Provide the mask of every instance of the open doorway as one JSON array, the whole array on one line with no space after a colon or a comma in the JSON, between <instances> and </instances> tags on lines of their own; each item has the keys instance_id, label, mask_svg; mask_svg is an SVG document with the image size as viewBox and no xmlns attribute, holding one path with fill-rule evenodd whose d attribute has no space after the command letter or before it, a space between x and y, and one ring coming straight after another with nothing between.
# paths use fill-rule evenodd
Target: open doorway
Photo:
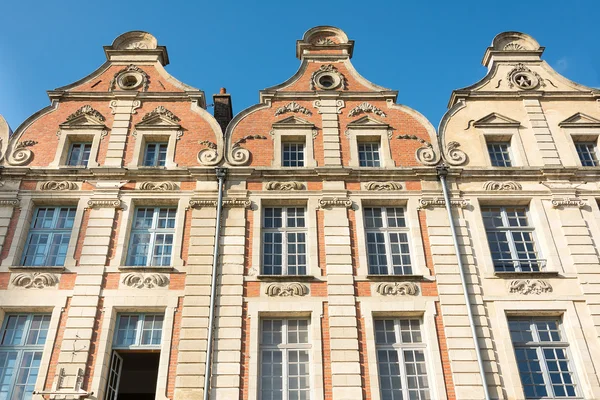
<instances>
[{"instance_id":1,"label":"open doorway","mask_svg":"<svg viewBox=\"0 0 600 400\"><path fill-rule=\"evenodd\" d=\"M160 352L122 352L114 351L112 359L107 399L116 400L155 400L156 392L159 364Z\"/></svg>"}]
</instances>

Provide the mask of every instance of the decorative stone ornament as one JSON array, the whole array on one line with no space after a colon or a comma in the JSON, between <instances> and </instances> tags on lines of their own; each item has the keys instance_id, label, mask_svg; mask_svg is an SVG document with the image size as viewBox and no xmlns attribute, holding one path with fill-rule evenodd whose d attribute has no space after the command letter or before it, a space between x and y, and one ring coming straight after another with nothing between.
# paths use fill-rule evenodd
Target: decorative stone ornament
<instances>
[{"instance_id":1,"label":"decorative stone ornament","mask_svg":"<svg viewBox=\"0 0 600 400\"><path fill-rule=\"evenodd\" d=\"M330 64L325 65L321 65L320 68L311 75L310 84L310 90L314 90L317 88L324 90L332 90L340 88L343 90L346 89L346 80L343 74L338 71L336 67Z\"/></svg>"},{"instance_id":2,"label":"decorative stone ornament","mask_svg":"<svg viewBox=\"0 0 600 400\"><path fill-rule=\"evenodd\" d=\"M521 190L522 188L521 184L513 181L507 181L503 182L495 181L488 181L483 184L483 189L489 191L510 191Z\"/></svg>"},{"instance_id":3,"label":"decorative stone ornament","mask_svg":"<svg viewBox=\"0 0 600 400\"><path fill-rule=\"evenodd\" d=\"M15 275L12 279L12 284L17 287L26 288L37 288L39 289L56 286L59 281L58 277L54 274L37 272L30 273L19 273Z\"/></svg>"},{"instance_id":4,"label":"decorative stone ornament","mask_svg":"<svg viewBox=\"0 0 600 400\"><path fill-rule=\"evenodd\" d=\"M271 182L267 182L265 186L265 190L289 191L300 190L304 190L304 184L300 182L296 181L282 182L277 182L273 181Z\"/></svg>"},{"instance_id":5,"label":"decorative stone ornament","mask_svg":"<svg viewBox=\"0 0 600 400\"><path fill-rule=\"evenodd\" d=\"M140 89L144 92L148 91L149 83L149 76L139 67L133 64L131 64L115 74L109 85L110 91L118 88L122 90L135 90Z\"/></svg>"},{"instance_id":6,"label":"decorative stone ornament","mask_svg":"<svg viewBox=\"0 0 600 400\"><path fill-rule=\"evenodd\" d=\"M510 282L509 287L509 292L511 293L524 294L522 295L534 294L538 295L544 293L549 293L553 290L551 285L547 281L539 279L528 279L524 280L514 280Z\"/></svg>"},{"instance_id":7,"label":"decorative stone ornament","mask_svg":"<svg viewBox=\"0 0 600 400\"><path fill-rule=\"evenodd\" d=\"M436 198L423 198L419 199L419 204L418 209L434 208L438 207L441 208L446 206L446 203L444 197L438 197ZM467 200L459 198L458 199L454 198L455 199L450 199L451 206L455 206L461 208L465 208L469 206L469 202Z\"/></svg>"},{"instance_id":8,"label":"decorative stone ornament","mask_svg":"<svg viewBox=\"0 0 600 400\"><path fill-rule=\"evenodd\" d=\"M2 145L2 140L0 137L0 146L5 152L0 154L0 161L4 160L8 165L16 166L20 166L24 165L28 163L32 160L34 153L28 148L39 143L33 140L28 140L16 143L16 144L9 142L8 146L5 149Z\"/></svg>"},{"instance_id":9,"label":"decorative stone ornament","mask_svg":"<svg viewBox=\"0 0 600 400\"><path fill-rule=\"evenodd\" d=\"M287 112L300 113L307 115L312 115L312 111L311 111L295 102L290 102L290 103L284 106L280 107L276 110L275 115L276 116L287 113Z\"/></svg>"},{"instance_id":10,"label":"decorative stone ornament","mask_svg":"<svg viewBox=\"0 0 600 400\"><path fill-rule=\"evenodd\" d=\"M217 205L217 200L205 199L190 199L189 203L189 207L191 208L212 207L216 207Z\"/></svg>"},{"instance_id":11,"label":"decorative stone ornament","mask_svg":"<svg viewBox=\"0 0 600 400\"><path fill-rule=\"evenodd\" d=\"M328 197L324 197L324 198L319 199L318 204L319 204L319 208L336 207L340 207L351 208L353 204L352 200L347 198Z\"/></svg>"},{"instance_id":12,"label":"decorative stone ornament","mask_svg":"<svg viewBox=\"0 0 600 400\"><path fill-rule=\"evenodd\" d=\"M413 282L394 282L392 283L382 283L378 284L376 288L376 292L383 296L402 296L406 295L415 296L419 294L419 288L417 284Z\"/></svg>"},{"instance_id":13,"label":"decorative stone ornament","mask_svg":"<svg viewBox=\"0 0 600 400\"><path fill-rule=\"evenodd\" d=\"M18 199L0 199L0 207L17 207L19 206L20 200Z\"/></svg>"},{"instance_id":14,"label":"decorative stone ornament","mask_svg":"<svg viewBox=\"0 0 600 400\"><path fill-rule=\"evenodd\" d=\"M233 198L226 198L224 199L223 200L223 207L236 208L250 208L252 204L251 200L247 199Z\"/></svg>"},{"instance_id":15,"label":"decorative stone ornament","mask_svg":"<svg viewBox=\"0 0 600 400\"><path fill-rule=\"evenodd\" d=\"M403 186L399 183L395 182L367 182L364 186L366 190L373 191L390 191L401 190Z\"/></svg>"},{"instance_id":16,"label":"decorative stone ornament","mask_svg":"<svg viewBox=\"0 0 600 400\"><path fill-rule=\"evenodd\" d=\"M249 140L266 140L268 137L261 135L247 135L238 140L234 142L229 153L228 162L233 165L238 166L246 165L250 160L251 155L250 151L240 146L244 143Z\"/></svg>"},{"instance_id":17,"label":"decorative stone ornament","mask_svg":"<svg viewBox=\"0 0 600 400\"><path fill-rule=\"evenodd\" d=\"M163 106L159 106L152 111L146 114L142 117L142 121L145 121L157 118L157 117L161 117L170 121L174 123L178 123L181 119Z\"/></svg>"},{"instance_id":18,"label":"decorative stone ornament","mask_svg":"<svg viewBox=\"0 0 600 400\"><path fill-rule=\"evenodd\" d=\"M519 62L507 75L508 84L510 88L516 86L521 89L526 90L531 90L535 89L539 86L545 87L546 86L542 78L536 73L531 70L527 67L520 63Z\"/></svg>"},{"instance_id":19,"label":"decorative stone ornament","mask_svg":"<svg viewBox=\"0 0 600 400\"><path fill-rule=\"evenodd\" d=\"M566 198L555 198L551 200L551 201L553 208L564 207L576 207L581 208L586 206L586 202L579 198L568 198L564 197Z\"/></svg>"},{"instance_id":20,"label":"decorative stone ornament","mask_svg":"<svg viewBox=\"0 0 600 400\"><path fill-rule=\"evenodd\" d=\"M88 207L91 208L120 208L122 202L118 199L92 199L88 201Z\"/></svg>"},{"instance_id":21,"label":"decorative stone ornament","mask_svg":"<svg viewBox=\"0 0 600 400\"><path fill-rule=\"evenodd\" d=\"M374 114L382 117L386 117L387 116L382 110L377 107L374 106L367 102L363 102L354 108L350 110L349 114L347 115L350 117L357 115L361 113L374 113Z\"/></svg>"},{"instance_id":22,"label":"decorative stone ornament","mask_svg":"<svg viewBox=\"0 0 600 400\"><path fill-rule=\"evenodd\" d=\"M272 297L289 297L304 296L308 294L308 287L303 284L295 282L290 283L273 283L268 285L265 291L266 295Z\"/></svg>"},{"instance_id":23,"label":"decorative stone ornament","mask_svg":"<svg viewBox=\"0 0 600 400\"><path fill-rule=\"evenodd\" d=\"M39 189L46 191L61 191L76 190L79 188L75 182L63 181L49 181L41 184Z\"/></svg>"},{"instance_id":24,"label":"decorative stone ornament","mask_svg":"<svg viewBox=\"0 0 600 400\"><path fill-rule=\"evenodd\" d=\"M75 121L83 117L88 116L96 120L101 123L105 121L105 117L99 112L89 105L84 105L79 109L72 114L69 115L66 119L67 122Z\"/></svg>"},{"instance_id":25,"label":"decorative stone ornament","mask_svg":"<svg viewBox=\"0 0 600 400\"><path fill-rule=\"evenodd\" d=\"M173 182L166 181L164 182L143 182L139 185L139 189L141 190L160 191L168 191L177 190L177 185Z\"/></svg>"},{"instance_id":26,"label":"decorative stone ornament","mask_svg":"<svg viewBox=\"0 0 600 400\"><path fill-rule=\"evenodd\" d=\"M166 274L152 273L148 274L138 273L129 273L124 276L122 281L125 285L130 287L142 289L143 288L151 288L164 287L169 284L169 278Z\"/></svg>"},{"instance_id":27,"label":"decorative stone ornament","mask_svg":"<svg viewBox=\"0 0 600 400\"><path fill-rule=\"evenodd\" d=\"M416 150L415 155L417 161L424 165L429 166L435 165L440 161L438 156L434 150L432 144L414 135L400 135L395 138L406 140L413 140L418 142L422 144L423 146Z\"/></svg>"}]
</instances>

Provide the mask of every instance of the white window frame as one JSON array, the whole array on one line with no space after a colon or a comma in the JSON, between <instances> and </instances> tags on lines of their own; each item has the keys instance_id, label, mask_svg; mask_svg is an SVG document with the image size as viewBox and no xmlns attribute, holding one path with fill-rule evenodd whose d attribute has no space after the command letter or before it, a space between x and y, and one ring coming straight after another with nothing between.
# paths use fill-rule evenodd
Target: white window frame
<instances>
[{"instance_id":1,"label":"white window frame","mask_svg":"<svg viewBox=\"0 0 600 400\"><path fill-rule=\"evenodd\" d=\"M21 256L21 265L25 267L37 268L49 266L50 267L64 267L69 255L69 244L71 241L77 215L77 206L38 206L34 208L23 250ZM25 264L25 258L30 245L30 241L33 234L44 234L44 233L48 235L48 242L46 246L46 250L44 256L45 261L42 265L29 264ZM68 233L69 237L63 263L61 264L49 264L48 259L51 255L50 250L53 246L52 244L53 240L56 235L64 235ZM35 228L34 224L41 209L54 209L54 214L52 220L52 227L48 228ZM61 209L67 209L69 214L73 209L74 213L71 227L59 229L56 226Z\"/></svg>"},{"instance_id":2,"label":"white window frame","mask_svg":"<svg viewBox=\"0 0 600 400\"><path fill-rule=\"evenodd\" d=\"M310 398L311 386L311 376L310 372L311 368L311 334L310 319L300 317L296 318L292 317L286 318L264 317L259 320L260 326L259 330L260 334L260 339L258 361L260 366L262 363L263 350L280 350L282 353L282 400L288 400L289 390L288 384L289 378L289 351L306 351L308 355L308 368L306 378L308 382L308 398ZM262 327L264 321L273 321L278 320L282 321L282 327L281 331L282 339L282 343L277 345L266 345L262 343ZM288 343L288 325L290 321L307 321L307 343ZM262 372L259 365L258 390L260 394L262 390L261 382L262 380Z\"/></svg>"},{"instance_id":3,"label":"white window frame","mask_svg":"<svg viewBox=\"0 0 600 400\"><path fill-rule=\"evenodd\" d=\"M157 269L169 269L177 267L183 267L183 260L181 254L183 243L183 237L185 225L185 212L183 212L189 204L189 197L174 193L157 199L156 193L150 193L146 194L140 194L135 197L131 197L123 196L121 199L124 206L121 217L122 217L117 237L117 244L115 248L115 256L109 261L110 267L127 268L127 259L129 252L129 245L131 238L131 229L135 215L134 210L138 207L177 208L173 247L171 257L171 265L162 267L150 267ZM132 266L131 268L145 268Z\"/></svg>"},{"instance_id":4,"label":"white window frame","mask_svg":"<svg viewBox=\"0 0 600 400\"><path fill-rule=\"evenodd\" d=\"M304 233L305 237L305 243L304 241L305 250L304 254L306 261L305 267L306 273L304 274L294 274L291 276L304 276L309 275L310 268L309 263L309 251L308 247L309 237L309 233L307 217L307 206L283 205L274 206L264 205L262 208L260 223L261 229L260 244L261 242L261 275L270 276L289 276L288 269L288 248L287 233ZM281 266L282 272L281 274L265 274L264 255L265 257L265 233L281 233L282 241L282 252L281 256L282 262ZM264 228L265 210L269 208L275 209L282 208L282 220L283 226L279 228ZM304 227L287 227L287 216L290 208L298 209L302 209L304 213Z\"/></svg>"},{"instance_id":5,"label":"white window frame","mask_svg":"<svg viewBox=\"0 0 600 400\"><path fill-rule=\"evenodd\" d=\"M129 245L127 249L127 266L138 267L142 268L147 267L172 267L174 258L173 253L175 250L175 239L178 211L176 207L160 206L136 206L133 211L132 223L130 229L130 235ZM133 242L136 233L144 233L150 235L150 240L148 246L147 261L145 265L135 265L130 263L131 251L133 248ZM172 235L171 254L169 255L171 262L167 265L153 265L153 256L156 244L156 236L161 235ZM136 221L138 209L154 209L153 214L152 227L136 229L134 226ZM173 218L175 225L173 228L157 228L160 212L164 209L169 211L174 210L175 212L175 217Z\"/></svg>"},{"instance_id":6,"label":"white window frame","mask_svg":"<svg viewBox=\"0 0 600 400\"><path fill-rule=\"evenodd\" d=\"M547 261L543 258L541 246L536 234L535 226L531 225L532 220L529 207L522 205L486 205L480 207L482 221L483 217L484 208L500 208L501 217L503 222L503 226L499 228L488 228L483 224L486 239L490 253L493 267L495 272L508 272L512 273L529 272L543 272L547 270ZM528 232L531 234L533 244L536 255L535 263L538 263L538 271L523 271L521 265L522 261L517 258L517 252L514 240L511 231ZM509 246L509 250L513 258L504 261L512 261L515 270L497 270L495 263L504 259L495 260L493 256L489 241L487 237L488 232L506 232L506 236ZM506 208L524 208L528 226L509 226Z\"/></svg>"},{"instance_id":7,"label":"white window frame","mask_svg":"<svg viewBox=\"0 0 600 400\"><path fill-rule=\"evenodd\" d=\"M284 168L302 168L306 166L306 143L303 141L292 141L294 140L286 141L288 140L282 142L281 158L281 166ZM296 163L302 162L303 165L299 166L285 165L286 160L284 160L284 155L286 154L285 145L293 145L302 147L302 158L297 158ZM296 153L299 153L298 148L296 148Z\"/></svg>"},{"instance_id":8,"label":"white window frame","mask_svg":"<svg viewBox=\"0 0 600 400\"><path fill-rule=\"evenodd\" d=\"M404 351L422 351L426 368L425 376L427 380L427 391L431 397L432 391L431 380L428 374L428 370L427 366L429 362L427 357L426 344L423 340L423 324L421 318L411 317L390 318L380 317L374 319L374 328L377 324L377 321L393 321L395 340L397 341L393 344L381 344L376 341L375 346L378 354L380 350L389 351L394 351L397 353L400 372L399 377L401 381L401 385L402 397L407 399L410 398L409 393L406 365L407 364L404 355ZM420 342L403 343L401 336L401 321L408 321L410 325L415 321L418 325L418 331L421 338ZM379 368L380 360L378 355L376 360L379 379L381 383L381 372ZM376 327L375 334L377 334ZM381 386L380 393L381 395Z\"/></svg>"},{"instance_id":9,"label":"white window frame","mask_svg":"<svg viewBox=\"0 0 600 400\"><path fill-rule=\"evenodd\" d=\"M431 276L431 272L427 265L423 243L422 230L427 227L421 227L418 210L418 197L409 197L406 199L398 199L397 195L391 195L389 199L382 199L383 196L379 191L361 199L357 204L360 204L359 210L355 210L356 231L358 254L359 260L357 268L357 276L363 279L371 275L368 266L368 258L366 228L364 222L364 208L379 207L404 208L409 247L409 251L411 258L412 275L424 276L427 277ZM411 276L409 275L380 275L383 276Z\"/></svg>"},{"instance_id":10,"label":"white window frame","mask_svg":"<svg viewBox=\"0 0 600 400\"><path fill-rule=\"evenodd\" d=\"M72 131L62 128L56 154L54 160L49 165L49 167L58 168L93 168L99 166L98 159L98 153L101 139L103 138L101 131L92 129ZM67 165L68 158L71 147L73 143L91 143L90 153L87 164L82 166L73 166Z\"/></svg>"},{"instance_id":11,"label":"white window frame","mask_svg":"<svg viewBox=\"0 0 600 400\"><path fill-rule=\"evenodd\" d=\"M357 144L357 150L359 167L364 168L378 168L382 167L381 144L381 140L370 141L372 140L360 140ZM361 165L361 154L365 152L365 156L371 153L372 157L372 160L365 160L366 163L379 164L377 165ZM361 146L364 146L367 145L371 147L369 150L361 151Z\"/></svg>"},{"instance_id":12,"label":"white window frame","mask_svg":"<svg viewBox=\"0 0 600 400\"><path fill-rule=\"evenodd\" d=\"M510 142L506 141L486 141L486 147L489 160L490 166L494 168L510 168L515 166L514 158ZM490 150L490 146L494 146L495 145L501 146L506 145L506 152L508 156L508 160L511 165L494 165L492 157ZM504 157L502 162L506 163L506 159ZM504 151L501 152L504 153Z\"/></svg>"},{"instance_id":13,"label":"white window frame","mask_svg":"<svg viewBox=\"0 0 600 400\"><path fill-rule=\"evenodd\" d=\"M391 152L390 143L392 129L389 125L369 116L365 116L355 121L348 123L346 132L345 134L349 141L350 153L350 159L348 163L350 167L361 168L393 168L395 165ZM361 167L359 161L358 142L375 142L379 143L380 167Z\"/></svg>"},{"instance_id":14,"label":"white window frame","mask_svg":"<svg viewBox=\"0 0 600 400\"><path fill-rule=\"evenodd\" d=\"M511 335L511 342L516 360L516 352L517 348L524 349L534 349L540 362L539 364L544 381L545 388L548 395L544 397L529 397L532 399L537 399L541 398L548 399L581 398L578 379L570 349L570 345L568 341L563 341L566 337L562 322L560 317L552 316L539 317L515 316L509 316L507 322L510 335L510 321L519 320L529 322L530 327L534 341L528 342L514 342ZM543 351L545 348L559 348L564 349L567 359L568 370L571 375L575 392L575 396L555 396L550 379L550 372L547 365L547 360ZM539 332L535 323L537 321L552 321L557 323L558 331L561 337L561 341L550 341L542 342L539 336ZM524 393L521 375L519 371L519 377L521 381L521 387Z\"/></svg>"},{"instance_id":15,"label":"white window frame","mask_svg":"<svg viewBox=\"0 0 600 400\"><path fill-rule=\"evenodd\" d=\"M15 313L5 314L1 325L0 334L0 343L4 338L5 331L10 317L26 317L22 340L20 344L12 345L0 345L0 353L17 352L15 365L9 386L11 387L8 398L12 398L16 388L17 379L21 368L24 354L30 352L41 353L39 362L40 364L37 370L37 377L35 381L26 386L32 385L34 389L30 392L22 392L25 393L31 393L35 391L37 387L37 382L41 375L45 375L43 369L44 351L47 343L53 341L53 337L50 337L52 325L52 315L49 313L40 313L36 312L32 313L16 312ZM46 331L46 338L43 344L29 345L25 343L31 330L32 319L36 316L40 316L47 318L48 328ZM4 376L0 377L4 380Z\"/></svg>"},{"instance_id":16,"label":"white window frame","mask_svg":"<svg viewBox=\"0 0 600 400\"><path fill-rule=\"evenodd\" d=\"M115 350L130 350L153 349L160 349L163 339L164 339L165 319L164 313L142 312L144 313L132 312L122 312L117 314L112 348ZM161 332L161 341L157 344L142 344L143 328L147 317L156 317L158 316L162 317ZM126 317L130 317L134 316L138 318L135 329L135 336L134 343L129 345L118 345L117 340L120 328L121 317ZM151 330L155 332L155 329Z\"/></svg>"},{"instance_id":17,"label":"white window frame","mask_svg":"<svg viewBox=\"0 0 600 400\"><path fill-rule=\"evenodd\" d=\"M315 127L311 124L307 124L306 127L286 128L274 128L271 133L273 137L273 156L272 167L293 168L297 168L316 167L317 165L314 154L313 134ZM283 143L304 143L304 167L283 167Z\"/></svg>"},{"instance_id":18,"label":"white window frame","mask_svg":"<svg viewBox=\"0 0 600 400\"><path fill-rule=\"evenodd\" d=\"M174 160L177 141L178 130L160 131L149 131L141 130L137 126L133 155L131 162L127 164L127 168L144 168L165 169L177 167L177 165ZM167 152L164 166L144 166L144 161L146 148L146 144L151 142L167 143Z\"/></svg>"},{"instance_id":19,"label":"white window frame","mask_svg":"<svg viewBox=\"0 0 600 400\"><path fill-rule=\"evenodd\" d=\"M576 150L580 162L583 167L596 167L600 166L600 159L598 149L597 140L595 141L575 141L574 145L575 145ZM586 145L586 151L589 152L592 157L592 162L593 160L594 165L583 165L582 155L579 146ZM591 152L588 147L588 146L592 147Z\"/></svg>"},{"instance_id":20,"label":"white window frame","mask_svg":"<svg viewBox=\"0 0 600 400\"><path fill-rule=\"evenodd\" d=\"M365 223L365 244L367 251L368 271L368 275L414 275L411 250L410 229L407 222L407 212L405 207L401 206L364 206L362 211L363 223L366 221L366 209L380 209L381 212L383 227L367 227ZM368 236L373 233L379 233L383 234L384 238L385 253L387 264L387 274L375 273L371 270L371 266L369 262L370 257ZM392 253L391 234L406 235L406 245L409 249L408 254L410 261L408 266L400 266L404 271L405 267L410 269L410 273L395 274L394 269ZM403 227L388 227L388 211L391 209L395 209L402 210L404 225Z\"/></svg>"}]
</instances>

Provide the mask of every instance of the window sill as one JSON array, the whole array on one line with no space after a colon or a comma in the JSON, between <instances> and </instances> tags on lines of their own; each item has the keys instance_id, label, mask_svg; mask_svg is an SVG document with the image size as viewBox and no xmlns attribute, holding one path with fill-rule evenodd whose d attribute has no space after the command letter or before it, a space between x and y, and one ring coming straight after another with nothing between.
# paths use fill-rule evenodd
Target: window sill
<instances>
[{"instance_id":1,"label":"window sill","mask_svg":"<svg viewBox=\"0 0 600 400\"><path fill-rule=\"evenodd\" d=\"M311 275L259 275L255 278L260 281L267 281L265 282L274 281L296 281L307 282L316 281L315 277Z\"/></svg>"},{"instance_id":2,"label":"window sill","mask_svg":"<svg viewBox=\"0 0 600 400\"><path fill-rule=\"evenodd\" d=\"M44 270L54 272L60 272L65 270L65 266L9 266L8 269L13 272L26 271L37 270L35 271Z\"/></svg>"},{"instance_id":3,"label":"window sill","mask_svg":"<svg viewBox=\"0 0 600 400\"><path fill-rule=\"evenodd\" d=\"M499 278L504 278L506 279L518 277L523 278L521 277L532 278L555 278L562 277L558 271L521 271L523 272L515 271L495 271L494 275Z\"/></svg>"},{"instance_id":4,"label":"window sill","mask_svg":"<svg viewBox=\"0 0 600 400\"><path fill-rule=\"evenodd\" d=\"M174 270L174 266L120 266L118 269L121 271L128 271L149 272L170 272Z\"/></svg>"},{"instance_id":5,"label":"window sill","mask_svg":"<svg viewBox=\"0 0 600 400\"><path fill-rule=\"evenodd\" d=\"M393 282L400 281L428 281L431 280L426 278L422 275L411 274L409 275L394 275L372 274L368 274L366 277L367 280L378 281L395 281Z\"/></svg>"}]
</instances>

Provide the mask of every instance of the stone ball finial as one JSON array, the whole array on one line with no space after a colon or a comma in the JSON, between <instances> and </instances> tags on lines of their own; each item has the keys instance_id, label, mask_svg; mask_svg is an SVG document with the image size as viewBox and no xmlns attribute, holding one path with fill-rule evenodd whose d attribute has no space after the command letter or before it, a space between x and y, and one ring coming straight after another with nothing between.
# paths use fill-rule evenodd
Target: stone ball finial
<instances>
[{"instance_id":1,"label":"stone ball finial","mask_svg":"<svg viewBox=\"0 0 600 400\"><path fill-rule=\"evenodd\" d=\"M123 34L117 37L113 42L111 47L115 50L153 50L157 49L157 40L154 36L149 33L142 31L131 31Z\"/></svg>"}]
</instances>

